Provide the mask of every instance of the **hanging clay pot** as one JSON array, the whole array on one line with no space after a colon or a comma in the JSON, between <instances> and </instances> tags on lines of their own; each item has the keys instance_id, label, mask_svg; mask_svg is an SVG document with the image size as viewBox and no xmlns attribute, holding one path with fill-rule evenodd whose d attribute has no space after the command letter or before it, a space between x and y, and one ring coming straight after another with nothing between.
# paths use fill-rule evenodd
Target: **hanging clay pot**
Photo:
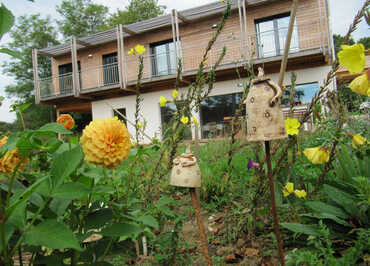
<instances>
[{"instance_id":1,"label":"hanging clay pot","mask_svg":"<svg viewBox=\"0 0 370 266\"><path fill-rule=\"evenodd\" d=\"M281 88L268 78L264 77L263 69L259 67L258 77L252 81L253 85L250 89L247 98L245 102L246 106L247 132L247 141L267 141L277 139L287 138L283 113L280 107L279 99L282 94Z\"/></svg>"},{"instance_id":2,"label":"hanging clay pot","mask_svg":"<svg viewBox=\"0 0 370 266\"><path fill-rule=\"evenodd\" d=\"M201 180L200 169L197 163L195 156L188 151L182 154L174 159L174 165L171 174L170 180L170 184L173 186L193 188L200 187L201 185Z\"/></svg>"}]
</instances>

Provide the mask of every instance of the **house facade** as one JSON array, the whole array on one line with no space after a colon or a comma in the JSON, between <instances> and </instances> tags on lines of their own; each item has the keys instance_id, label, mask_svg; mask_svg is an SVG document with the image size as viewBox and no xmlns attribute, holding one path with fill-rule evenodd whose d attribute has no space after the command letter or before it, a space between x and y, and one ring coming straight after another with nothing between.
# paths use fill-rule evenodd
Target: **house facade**
<instances>
[{"instance_id":1,"label":"house facade","mask_svg":"<svg viewBox=\"0 0 370 266\"><path fill-rule=\"evenodd\" d=\"M183 88L195 80L196 72L209 41L216 31L226 6L219 1L214 3L182 11L172 10L171 14L127 25L120 25L113 29L82 38L74 38L68 43L33 51L35 94L35 103L55 105L58 113L71 112L91 112L94 119L115 116L115 108L133 121L135 110L135 90L138 68L138 57L133 55L128 55L129 50L139 43L145 47L144 64L141 93L143 99L141 113L146 122L146 133L151 136L161 136L163 130L175 110L171 103L164 107L159 106L159 97L163 96L170 99L176 78L176 62L181 58L183 67L181 84ZM216 72L216 82L212 93L201 105L199 112L192 114L200 121L199 134L202 138L221 137L227 135L230 125L230 120L241 100L242 81L247 77L242 65L252 61L256 67L263 66L265 74L277 82L290 16L292 0L233 0L230 15L221 34L209 53L206 70L216 62L225 46L226 54ZM298 105L304 107L318 90L330 68L333 52L333 43L329 20L328 0L299 0L284 84L290 86L290 72L294 71L297 75L296 100ZM41 55L51 58L52 77L40 77L38 73L38 59ZM135 128L128 123L128 129L133 136ZM236 69L240 69L241 79L236 75ZM193 130L189 136L196 134Z\"/></svg>"}]
</instances>

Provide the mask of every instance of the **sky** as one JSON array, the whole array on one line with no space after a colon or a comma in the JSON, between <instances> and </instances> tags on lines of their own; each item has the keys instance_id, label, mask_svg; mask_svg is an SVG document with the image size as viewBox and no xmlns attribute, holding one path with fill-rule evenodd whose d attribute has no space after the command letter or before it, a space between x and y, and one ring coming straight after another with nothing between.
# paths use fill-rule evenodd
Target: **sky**
<instances>
[{"instance_id":1,"label":"sky","mask_svg":"<svg viewBox=\"0 0 370 266\"><path fill-rule=\"evenodd\" d=\"M358 10L359 10L365 1L366 0L329 0L331 18L331 22L333 33L344 35ZM33 3L26 0L0 0L16 17L23 15L38 13L45 17L50 15L52 19L58 19L59 15L54 8L62 2L62 0L37 0ZM159 4L167 7L166 13L173 9L181 10L190 8L213 2L216 0L158 0ZM14 113L9 113L9 107L15 99L6 98L0 108L0 121L12 122L15 118ZM2 63L10 58L6 55L0 54L0 95L5 96L4 88L14 82L12 78L2 74L3 71L1 67ZM110 13L114 12L118 9L123 9L127 4L129 0L92 0L96 3L103 4L109 7ZM353 39L357 40L362 37L370 36L370 31L366 23L363 21L359 26L357 30L353 35ZM5 46L10 39L6 34L0 42L0 47Z\"/></svg>"}]
</instances>

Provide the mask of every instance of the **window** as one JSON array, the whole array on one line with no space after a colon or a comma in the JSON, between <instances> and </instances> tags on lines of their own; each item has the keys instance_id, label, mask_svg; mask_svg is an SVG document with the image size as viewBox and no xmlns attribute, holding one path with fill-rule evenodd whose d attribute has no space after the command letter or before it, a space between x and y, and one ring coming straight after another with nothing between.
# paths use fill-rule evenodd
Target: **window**
<instances>
[{"instance_id":1,"label":"window","mask_svg":"<svg viewBox=\"0 0 370 266\"><path fill-rule=\"evenodd\" d=\"M165 106L160 108L162 127L161 125L162 133L162 137L164 138L168 135L172 134L171 127L172 129L172 124L174 120L172 119L177 111L176 105L173 103L167 103ZM186 126L182 124L180 124L182 137L187 140L192 139L192 135L190 126Z\"/></svg>"},{"instance_id":2,"label":"window","mask_svg":"<svg viewBox=\"0 0 370 266\"><path fill-rule=\"evenodd\" d=\"M120 113L126 117L126 110L125 108L121 108L116 110L118 111L117 113L114 109L113 112L113 116L118 118L118 120L122 121L127 127L127 122L125 118L122 117L119 113Z\"/></svg>"},{"instance_id":3,"label":"window","mask_svg":"<svg viewBox=\"0 0 370 266\"><path fill-rule=\"evenodd\" d=\"M151 54L152 72L153 76L159 76L173 74L176 72L176 64L174 56L174 48L175 50L174 43L171 41L166 41L164 42L157 43L155 44L151 44L150 48L151 52Z\"/></svg>"},{"instance_id":4,"label":"window","mask_svg":"<svg viewBox=\"0 0 370 266\"><path fill-rule=\"evenodd\" d=\"M119 83L119 78L118 63L117 52L114 52L114 53L103 55L102 59L103 65L103 74L104 86L114 85Z\"/></svg>"},{"instance_id":5,"label":"window","mask_svg":"<svg viewBox=\"0 0 370 266\"><path fill-rule=\"evenodd\" d=\"M282 14L280 15L256 20L255 22L257 37L258 56L259 58L275 56L282 55L284 51L285 42L287 35L288 28L289 24L290 16L289 14ZM297 30L295 25L293 30L290 48L290 52L294 52L299 50L299 46Z\"/></svg>"},{"instance_id":6,"label":"window","mask_svg":"<svg viewBox=\"0 0 370 266\"><path fill-rule=\"evenodd\" d=\"M309 104L317 91L318 93L319 87L318 82L313 82L315 83L310 83L306 84L296 85L294 96L295 104L296 106ZM290 98L290 89L288 86L287 88L284 92L281 100L282 106L289 106Z\"/></svg>"},{"instance_id":7,"label":"window","mask_svg":"<svg viewBox=\"0 0 370 266\"><path fill-rule=\"evenodd\" d=\"M59 77L58 75L59 80L59 84L60 94L67 94L72 92L73 86L73 81L72 74L73 70L72 67L72 63L68 63L68 64L59 65L58 67ZM81 70L80 63L78 60L78 67L79 71ZM81 83L81 77L80 79L80 85Z\"/></svg>"},{"instance_id":8,"label":"window","mask_svg":"<svg viewBox=\"0 0 370 266\"><path fill-rule=\"evenodd\" d=\"M201 103L200 110L200 117L202 138L206 138L223 137L229 135L231 132L231 126L232 119L236 112L241 102L242 97L242 93L231 94L218 96L212 96L207 98ZM242 115L245 116L245 105L243 105Z\"/></svg>"}]
</instances>

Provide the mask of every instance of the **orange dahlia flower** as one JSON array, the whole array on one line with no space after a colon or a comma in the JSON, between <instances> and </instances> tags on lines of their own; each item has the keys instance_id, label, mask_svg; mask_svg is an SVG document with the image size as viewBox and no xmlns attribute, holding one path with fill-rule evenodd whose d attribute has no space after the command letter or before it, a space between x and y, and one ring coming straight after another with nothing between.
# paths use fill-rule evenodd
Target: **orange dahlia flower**
<instances>
[{"instance_id":1,"label":"orange dahlia flower","mask_svg":"<svg viewBox=\"0 0 370 266\"><path fill-rule=\"evenodd\" d=\"M68 130L72 129L73 128L75 124L74 120L71 115L67 114L63 114L59 116L57 120L57 123L62 125Z\"/></svg>"},{"instance_id":2,"label":"orange dahlia flower","mask_svg":"<svg viewBox=\"0 0 370 266\"><path fill-rule=\"evenodd\" d=\"M11 151L6 152L5 155L0 158L0 172L5 173L9 173L7 174L13 173L18 164L22 161L22 157L18 155L18 149L16 148ZM0 140L0 147L4 145L5 144L7 140L7 135ZM18 169L20 170L23 169L26 164L27 160L24 160Z\"/></svg>"},{"instance_id":3,"label":"orange dahlia flower","mask_svg":"<svg viewBox=\"0 0 370 266\"><path fill-rule=\"evenodd\" d=\"M127 158L131 147L130 136L124 123L113 118L107 118L94 120L83 130L83 132L81 139L82 148L85 155L85 159L89 162L101 165L108 168L114 168Z\"/></svg>"}]
</instances>

